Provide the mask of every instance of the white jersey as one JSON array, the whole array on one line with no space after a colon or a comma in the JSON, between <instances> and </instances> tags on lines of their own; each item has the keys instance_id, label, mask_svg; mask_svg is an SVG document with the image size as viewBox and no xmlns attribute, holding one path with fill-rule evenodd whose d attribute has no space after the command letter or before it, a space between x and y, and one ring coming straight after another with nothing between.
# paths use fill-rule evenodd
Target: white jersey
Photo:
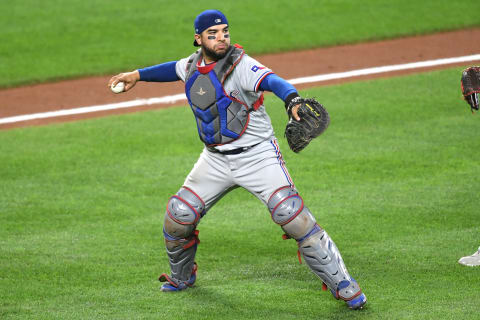
<instances>
[{"instance_id":1,"label":"white jersey","mask_svg":"<svg viewBox=\"0 0 480 320\"><path fill-rule=\"evenodd\" d=\"M260 98L263 92L258 90L261 82L265 77L273 72L245 53L241 60L228 77L223 85L226 93L230 96L243 102L251 106ZM274 133L270 118L266 112L265 106L262 104L257 110L250 113L250 119L247 128L241 137L227 144L215 147L219 150L223 151L255 145L263 141L273 139ZM188 58L180 59L176 64L176 74L184 83L185 81ZM201 65L205 65L203 59Z\"/></svg>"}]
</instances>

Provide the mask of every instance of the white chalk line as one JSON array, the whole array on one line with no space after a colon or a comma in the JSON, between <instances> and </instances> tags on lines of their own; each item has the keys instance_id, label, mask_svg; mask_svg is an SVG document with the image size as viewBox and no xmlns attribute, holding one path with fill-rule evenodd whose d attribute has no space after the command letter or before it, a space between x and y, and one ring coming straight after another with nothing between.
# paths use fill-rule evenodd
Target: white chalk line
<instances>
[{"instance_id":1,"label":"white chalk line","mask_svg":"<svg viewBox=\"0 0 480 320\"><path fill-rule=\"evenodd\" d=\"M77 108L31 114L0 118L0 124L5 124L40 119L74 115L103 111L127 108L160 104L170 104L186 100L186 94L180 94L144 99L140 99L116 103L101 105L89 106ZM473 55L448 58L401 64L368 68L343 72L311 76L291 79L287 81L293 85L299 84L319 82L331 80L347 78L405 70L452 64L480 60L480 53Z\"/></svg>"}]
</instances>

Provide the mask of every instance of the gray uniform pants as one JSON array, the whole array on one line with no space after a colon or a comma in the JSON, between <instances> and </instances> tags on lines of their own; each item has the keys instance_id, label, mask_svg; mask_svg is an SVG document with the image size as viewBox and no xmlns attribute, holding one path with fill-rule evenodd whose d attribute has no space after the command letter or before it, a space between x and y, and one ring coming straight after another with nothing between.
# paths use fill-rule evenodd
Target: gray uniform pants
<instances>
[{"instance_id":1,"label":"gray uniform pants","mask_svg":"<svg viewBox=\"0 0 480 320\"><path fill-rule=\"evenodd\" d=\"M279 149L277 141L274 137L272 140L267 140L237 155L225 155L209 151L205 148L185 181L184 186L194 191L205 202L205 213L224 195L229 191L236 187L243 187L261 200L266 205L271 195L280 188L285 186L289 186L293 187L293 182L290 177Z\"/></svg>"}]
</instances>

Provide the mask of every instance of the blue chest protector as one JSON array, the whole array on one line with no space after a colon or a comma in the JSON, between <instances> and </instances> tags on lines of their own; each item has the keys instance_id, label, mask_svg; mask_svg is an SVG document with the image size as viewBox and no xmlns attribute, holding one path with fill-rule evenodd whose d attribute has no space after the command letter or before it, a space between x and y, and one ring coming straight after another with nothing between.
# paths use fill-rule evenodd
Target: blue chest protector
<instances>
[{"instance_id":1,"label":"blue chest protector","mask_svg":"<svg viewBox=\"0 0 480 320\"><path fill-rule=\"evenodd\" d=\"M200 139L209 147L219 145L227 144L239 138L245 131L249 121L249 113L250 109L246 104L227 95L223 87L223 83L243 57L244 51L240 48L231 45L225 57L216 62L215 66L210 71L208 67L199 67L198 64L202 58L201 49L190 56L187 65L187 70L185 82L185 90L188 101L196 118L197 126Z\"/></svg>"}]
</instances>

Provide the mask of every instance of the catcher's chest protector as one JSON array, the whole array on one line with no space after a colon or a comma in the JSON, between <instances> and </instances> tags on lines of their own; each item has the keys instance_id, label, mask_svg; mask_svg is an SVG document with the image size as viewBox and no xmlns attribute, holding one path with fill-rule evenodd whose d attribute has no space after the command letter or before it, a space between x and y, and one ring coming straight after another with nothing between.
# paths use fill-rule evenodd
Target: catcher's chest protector
<instances>
[{"instance_id":1,"label":"catcher's chest protector","mask_svg":"<svg viewBox=\"0 0 480 320\"><path fill-rule=\"evenodd\" d=\"M185 87L186 95L196 119L199 136L202 141L208 146L222 145L233 141L239 138L245 131L249 121L249 109L247 105L242 102L227 95L223 87L224 81L243 57L244 51L238 47L231 46L224 58L216 62L215 66L210 71L208 67L198 67L198 62L203 58L200 50L193 54L190 58L187 64L187 70L185 82Z\"/></svg>"}]
</instances>

